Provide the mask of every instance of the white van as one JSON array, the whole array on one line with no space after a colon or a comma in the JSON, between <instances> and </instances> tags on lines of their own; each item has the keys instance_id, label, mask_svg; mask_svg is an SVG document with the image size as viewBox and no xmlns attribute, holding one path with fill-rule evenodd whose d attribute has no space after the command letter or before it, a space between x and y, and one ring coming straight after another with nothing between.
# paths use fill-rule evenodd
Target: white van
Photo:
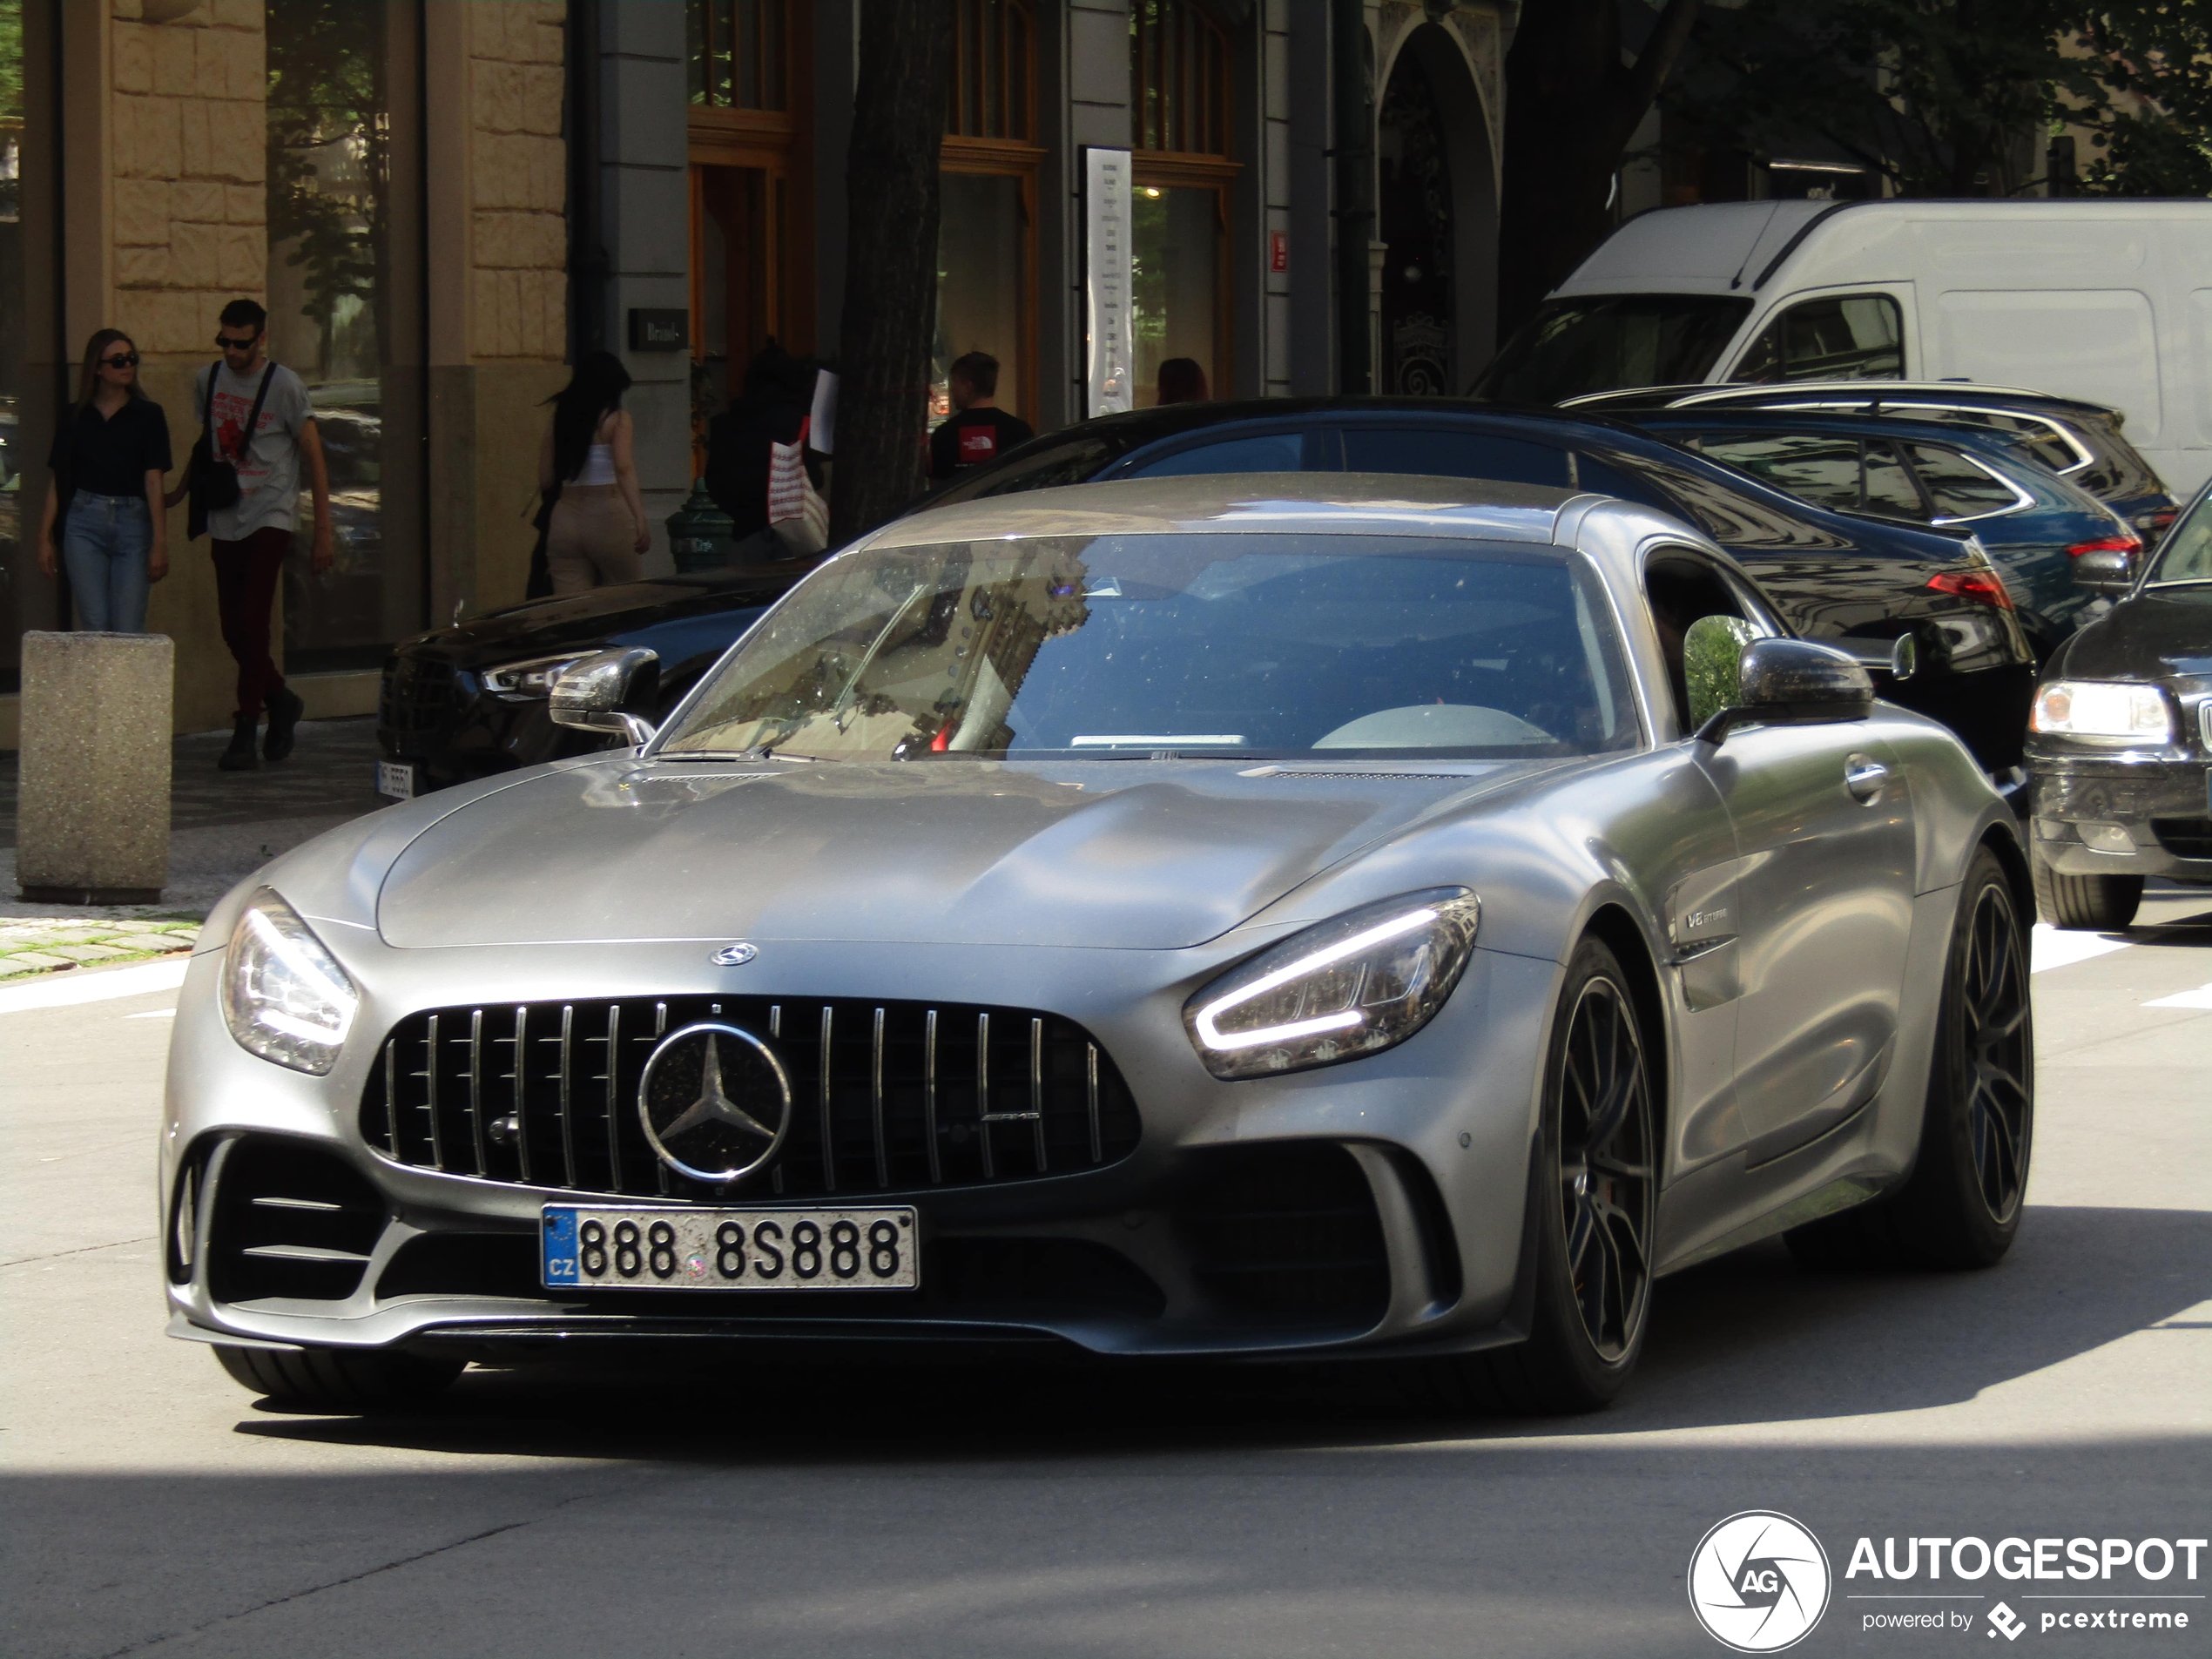
<instances>
[{"instance_id":1,"label":"white van","mask_svg":"<svg viewBox=\"0 0 2212 1659\"><path fill-rule=\"evenodd\" d=\"M1582 393L1642 386L1844 378L1955 380L2045 391L2106 405L2124 414L2126 435L2183 498L2212 472L2212 201L2149 199L1813 201L1796 199L1659 209L1625 221L1547 300L1541 313L1505 344L1472 395L1501 401L1551 405Z\"/></svg>"}]
</instances>

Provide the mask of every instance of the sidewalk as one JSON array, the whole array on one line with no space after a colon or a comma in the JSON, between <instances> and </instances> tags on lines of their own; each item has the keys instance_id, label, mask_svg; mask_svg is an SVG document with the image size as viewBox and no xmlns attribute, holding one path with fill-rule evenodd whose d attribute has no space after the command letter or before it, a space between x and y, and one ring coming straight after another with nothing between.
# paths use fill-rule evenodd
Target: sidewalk
<instances>
[{"instance_id":1,"label":"sidewalk","mask_svg":"<svg viewBox=\"0 0 2212 1659\"><path fill-rule=\"evenodd\" d=\"M246 773L221 773L214 764L230 738L227 731L195 734L175 739L173 757L170 877L160 903L150 906L72 907L23 903L16 880L17 756L0 754L0 981L85 965L136 961L188 946L202 918L224 893L274 856L386 803L371 788L377 748L372 718L301 722L295 752L287 762Z\"/></svg>"}]
</instances>

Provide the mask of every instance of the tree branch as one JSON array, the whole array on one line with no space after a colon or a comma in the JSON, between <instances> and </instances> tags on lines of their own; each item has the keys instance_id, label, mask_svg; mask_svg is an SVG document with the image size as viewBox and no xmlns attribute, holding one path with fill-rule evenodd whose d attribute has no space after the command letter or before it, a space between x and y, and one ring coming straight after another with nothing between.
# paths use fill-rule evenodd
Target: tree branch
<instances>
[{"instance_id":1,"label":"tree branch","mask_svg":"<svg viewBox=\"0 0 2212 1659\"><path fill-rule=\"evenodd\" d=\"M1702 9L1703 0L1669 0L1625 82L1621 100L1616 106L1616 149L1624 148L1642 120L1687 43Z\"/></svg>"}]
</instances>

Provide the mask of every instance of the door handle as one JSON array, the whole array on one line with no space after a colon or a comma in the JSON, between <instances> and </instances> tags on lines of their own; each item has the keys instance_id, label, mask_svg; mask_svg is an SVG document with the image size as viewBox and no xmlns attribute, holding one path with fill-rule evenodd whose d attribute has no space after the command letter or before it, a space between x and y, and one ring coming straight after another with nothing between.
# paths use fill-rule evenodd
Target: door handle
<instances>
[{"instance_id":1,"label":"door handle","mask_svg":"<svg viewBox=\"0 0 2212 1659\"><path fill-rule=\"evenodd\" d=\"M1888 766L1867 755L1855 753L1847 757L1844 771L1844 786L1854 799L1863 803L1871 803L1880 795L1892 775Z\"/></svg>"}]
</instances>

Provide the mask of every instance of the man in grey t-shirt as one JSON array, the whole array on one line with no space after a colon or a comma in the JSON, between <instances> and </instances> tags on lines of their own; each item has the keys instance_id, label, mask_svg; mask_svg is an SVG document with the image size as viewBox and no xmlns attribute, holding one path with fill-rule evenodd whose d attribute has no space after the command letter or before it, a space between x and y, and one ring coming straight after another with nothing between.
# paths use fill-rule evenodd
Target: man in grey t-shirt
<instances>
[{"instance_id":1,"label":"man in grey t-shirt","mask_svg":"<svg viewBox=\"0 0 2212 1659\"><path fill-rule=\"evenodd\" d=\"M304 703L287 685L270 652L271 617L277 584L294 536L302 470L311 489L314 518L311 565L318 574L329 569L334 556L327 468L307 388L294 372L266 361L266 312L256 301L239 298L225 306L217 340L224 361L203 370L194 380L194 408L205 421L215 458L235 464L241 492L238 502L207 513L223 637L239 667L233 739L218 763L224 771L257 766L256 731L265 706L269 718L264 752L272 762L288 757ZM245 429L259 396L261 408L250 437Z\"/></svg>"}]
</instances>

